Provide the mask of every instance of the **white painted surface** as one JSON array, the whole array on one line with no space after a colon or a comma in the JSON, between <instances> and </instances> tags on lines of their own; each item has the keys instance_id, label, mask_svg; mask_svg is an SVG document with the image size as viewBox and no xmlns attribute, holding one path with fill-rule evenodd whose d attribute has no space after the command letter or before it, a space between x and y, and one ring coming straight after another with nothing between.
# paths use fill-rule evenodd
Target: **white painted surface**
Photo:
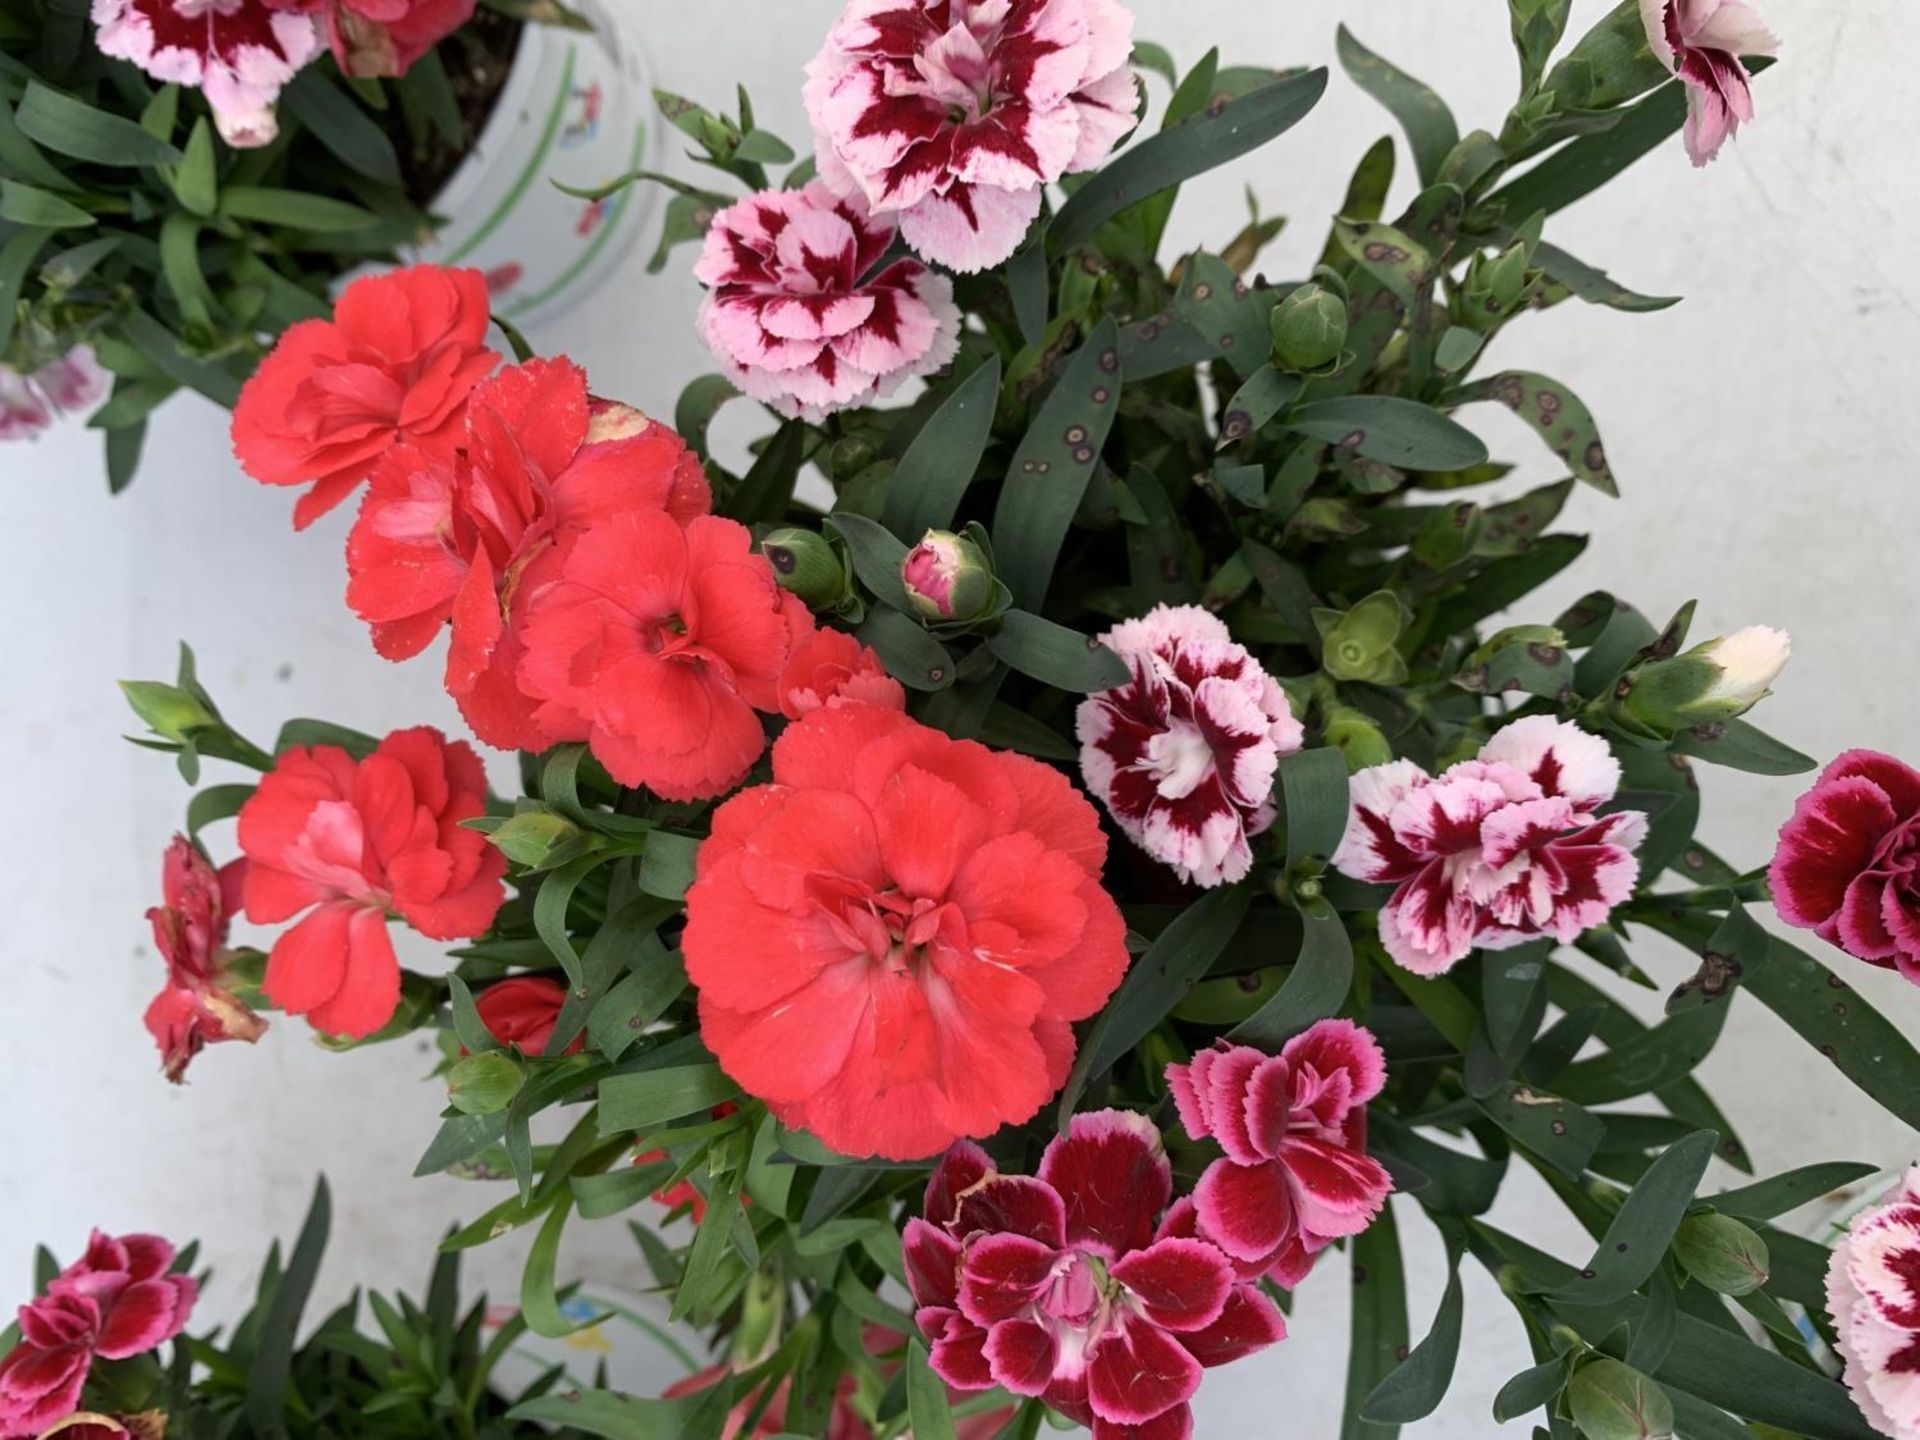
<instances>
[{"instance_id":1,"label":"white painted surface","mask_svg":"<svg viewBox=\"0 0 1920 1440\"><path fill-rule=\"evenodd\" d=\"M317 1170L333 1176L339 1213L325 1285L421 1283L436 1236L497 1198L456 1181L407 1178L436 1122L421 1046L328 1057L284 1021L252 1052L231 1045L203 1056L184 1090L162 1083L138 1016L158 977L140 913L157 898L158 856L186 794L166 761L118 742L127 724L112 679L170 675L176 638L192 640L211 688L241 728L264 738L289 714L324 714L364 729L456 720L430 660L395 668L377 658L342 603L344 511L302 537L287 529L288 497L242 478L227 456L222 416L188 398L165 411L131 493L107 498L91 433L69 429L0 456L12 541L0 588L10 620L0 734L9 761L0 893L8 975L0 1021L9 1084L0 1107L0 1302L13 1303L36 1240L72 1254L90 1224L202 1236L222 1275L207 1305L226 1313L271 1236L294 1228ZM1601 418L1625 497L1577 496L1568 519L1596 537L1582 565L1520 618L1544 620L1585 588L1614 586L1657 616L1698 595L1700 634L1760 621L1791 628L1799 651L1763 722L1815 756L1866 744L1920 758L1911 617L1920 611L1913 397L1920 372L1914 264L1920 193L1898 97L1910 94L1920 46L1895 0L1762 0L1788 51L1759 89L1760 122L1710 171L1694 173L1676 143L1561 220L1551 238L1641 291L1688 296L1672 311L1638 318L1570 305L1520 328L1500 355L1575 385ZM1186 64L1215 42L1241 62L1329 62L1337 20L1444 91L1465 125L1497 127L1514 85L1501 5L1369 0L1138 0L1141 35L1171 44ZM1832 1157L1901 1162L1915 1138L1852 1091L1769 1016L1746 1004L1704 1074L1767 1168ZM627 0L663 84L713 102L750 83L764 123L801 142L798 73L837 6L830 0L720 0L698 11ZM1175 215L1177 244L1222 243L1241 223L1240 185L1296 220L1268 262L1278 276L1304 271L1359 151L1391 122L1337 74L1321 109L1265 154L1189 194ZM645 276L637 253L605 296L532 339L586 363L598 389L667 415L684 380L709 368L691 329L696 295L684 250L661 277ZM1287 1345L1210 1378L1199 1403L1203 1437L1334 1434L1345 1342L1344 1268L1335 1260L1302 1291ZM1517 1324L1489 1283L1472 1276L1462 1370L1442 1411L1413 1435L1484 1437L1493 1390L1526 1361ZM1710 771L1706 839L1743 864L1763 858L1797 786ZM1544 1190L1516 1175L1497 1218L1540 1243L1571 1253L1581 1244ZM1429 1228L1407 1205L1416 1334L1431 1317L1441 1278ZM577 1229L565 1259L609 1278L634 1265L617 1224ZM1528 435L1483 407L1474 421L1529 482L1556 478ZM1920 994L1840 962L1903 1025L1920 1025ZM489 1276L511 1276L518 1248L481 1252ZM1664 982L1681 973L1677 956L1648 954ZM1583 0L1577 24L1606 7Z\"/></svg>"}]
</instances>

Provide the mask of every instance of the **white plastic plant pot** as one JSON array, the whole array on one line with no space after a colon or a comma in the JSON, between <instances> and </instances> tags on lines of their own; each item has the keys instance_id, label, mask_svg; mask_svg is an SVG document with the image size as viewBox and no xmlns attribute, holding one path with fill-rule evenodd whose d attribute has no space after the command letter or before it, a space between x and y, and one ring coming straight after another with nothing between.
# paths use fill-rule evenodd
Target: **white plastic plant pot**
<instances>
[{"instance_id":1,"label":"white plastic plant pot","mask_svg":"<svg viewBox=\"0 0 1920 1440\"><path fill-rule=\"evenodd\" d=\"M430 208L446 222L412 257L423 262L479 268L486 276L496 313L522 326L553 318L593 291L637 240L654 205L654 186L633 184L598 202L580 199L556 188L555 181L579 188L596 188L650 162L653 139L651 90L636 42L608 8L589 0L574 0L573 7L594 23L591 32L540 25L525 26L509 75L473 149Z\"/></svg>"}]
</instances>

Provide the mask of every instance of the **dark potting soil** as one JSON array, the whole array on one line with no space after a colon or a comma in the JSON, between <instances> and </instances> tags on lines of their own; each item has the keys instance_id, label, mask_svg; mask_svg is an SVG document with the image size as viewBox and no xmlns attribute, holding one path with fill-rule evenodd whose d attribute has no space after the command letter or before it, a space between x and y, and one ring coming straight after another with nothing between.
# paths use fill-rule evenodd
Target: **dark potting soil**
<instances>
[{"instance_id":1,"label":"dark potting soil","mask_svg":"<svg viewBox=\"0 0 1920 1440\"><path fill-rule=\"evenodd\" d=\"M394 136L407 194L420 208L427 209L473 148L508 78L525 23L482 4L476 8L470 20L437 47L458 107L463 131L462 143L453 146L437 126L427 125L419 137L402 133ZM387 113L398 121L400 106Z\"/></svg>"}]
</instances>

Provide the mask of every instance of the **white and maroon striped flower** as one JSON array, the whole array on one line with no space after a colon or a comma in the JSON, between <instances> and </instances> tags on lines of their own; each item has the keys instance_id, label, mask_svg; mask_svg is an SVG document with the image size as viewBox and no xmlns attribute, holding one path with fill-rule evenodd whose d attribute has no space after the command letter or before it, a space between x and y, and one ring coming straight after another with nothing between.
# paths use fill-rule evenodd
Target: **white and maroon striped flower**
<instances>
[{"instance_id":1,"label":"white and maroon striped flower","mask_svg":"<svg viewBox=\"0 0 1920 1440\"><path fill-rule=\"evenodd\" d=\"M1270 827L1276 813L1270 798L1278 760L1301 747L1302 727L1290 710L1284 693L1244 648L1233 642L1225 624L1200 606L1159 606L1143 617L1122 622L1100 638L1128 664L1133 678L1123 686L1091 696L1079 708L1077 722L1083 777L1131 839L1193 883L1209 887L1243 878L1252 866L1249 839Z\"/></svg>"},{"instance_id":2,"label":"white and maroon striped flower","mask_svg":"<svg viewBox=\"0 0 1920 1440\"><path fill-rule=\"evenodd\" d=\"M962 272L980 271L1010 257L1041 208L1041 188L1064 174L1095 168L1134 126L1139 83L1130 65L1133 16L1118 0L852 0L809 69L805 94L823 177L841 193L862 193L877 213L897 213L907 242L925 258Z\"/></svg>"},{"instance_id":3,"label":"white and maroon striped flower","mask_svg":"<svg viewBox=\"0 0 1920 1440\"><path fill-rule=\"evenodd\" d=\"M1477 947L1501 950L1547 935L1566 943L1603 920L1633 889L1639 871L1634 852L1646 833L1646 816L1638 810L1595 816L1617 790L1621 770L1603 740L1548 715L1509 723L1490 740L1477 759L1456 764L1435 779L1408 759L1372 767L1352 777L1350 822L1332 863L1350 878L1398 886L1380 914L1380 938L1394 960L1418 975L1440 975Z\"/></svg>"},{"instance_id":4,"label":"white and maroon striped flower","mask_svg":"<svg viewBox=\"0 0 1920 1440\"><path fill-rule=\"evenodd\" d=\"M1186 1130L1195 1140L1214 1139L1226 1154L1211 1164L1194 1189L1191 1209L1171 1218L1175 1224L1210 1241L1226 1253L1243 1276L1268 1275L1285 1288L1296 1286L1320 1251L1337 1238L1357 1234L1375 1219L1393 1186L1383 1166L1366 1154L1366 1107L1386 1083L1385 1055L1370 1032L1348 1020L1329 1018L1291 1039L1278 1056L1224 1042L1196 1054L1189 1065L1169 1064L1165 1076Z\"/></svg>"},{"instance_id":5,"label":"white and maroon striped flower","mask_svg":"<svg viewBox=\"0 0 1920 1440\"><path fill-rule=\"evenodd\" d=\"M1895 1440L1920 1440L1920 1167L1914 1167L1881 1203L1860 1213L1833 1251L1827 1278L1827 1308L1836 1330L1846 1385L1868 1423Z\"/></svg>"},{"instance_id":6,"label":"white and maroon striped flower","mask_svg":"<svg viewBox=\"0 0 1920 1440\"><path fill-rule=\"evenodd\" d=\"M1654 56L1687 87L1688 115L1683 139L1688 154L1696 168L1710 163L1742 124L1755 118L1749 76L1741 57L1776 55L1780 43L1745 0L1640 0L1640 12Z\"/></svg>"},{"instance_id":7,"label":"white and maroon striped flower","mask_svg":"<svg viewBox=\"0 0 1920 1440\"><path fill-rule=\"evenodd\" d=\"M903 1246L918 1326L930 1343L932 1369L963 1392L999 1385L1017 1395L1043 1397L1049 1406L1090 1427L1095 1440L1188 1440L1192 1433L1190 1401L1206 1368L1224 1364L1284 1339L1287 1327L1276 1305L1240 1277L1215 1243L1170 1231L1175 1213L1155 1224L1171 1193L1171 1171L1157 1129L1141 1114L1108 1110L1074 1116L1067 1132L1049 1143L1036 1176L1001 1175L980 1148L964 1141L949 1151L928 1181L923 1216L908 1223Z\"/></svg>"},{"instance_id":8,"label":"white and maroon striped flower","mask_svg":"<svg viewBox=\"0 0 1920 1440\"><path fill-rule=\"evenodd\" d=\"M93 0L92 13L101 52L129 61L159 80L202 88L224 141L237 148L265 145L278 135L274 106L281 88L323 49L324 40L313 16L274 9L263 0Z\"/></svg>"},{"instance_id":9,"label":"white and maroon striped flower","mask_svg":"<svg viewBox=\"0 0 1920 1440\"><path fill-rule=\"evenodd\" d=\"M818 181L798 191L767 190L737 203L715 216L694 274L709 290L699 322L709 346L740 390L784 414L814 420L889 393L905 379L941 369L958 349L959 316L949 280L909 257L885 260L896 230L892 221L868 215L858 200L840 199Z\"/></svg>"}]
</instances>

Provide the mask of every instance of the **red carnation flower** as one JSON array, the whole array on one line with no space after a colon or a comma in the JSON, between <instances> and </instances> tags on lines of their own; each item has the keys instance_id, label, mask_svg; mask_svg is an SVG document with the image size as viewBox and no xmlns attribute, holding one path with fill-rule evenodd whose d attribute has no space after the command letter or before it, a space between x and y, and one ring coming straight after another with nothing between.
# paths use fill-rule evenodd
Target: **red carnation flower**
<instances>
[{"instance_id":1,"label":"red carnation flower","mask_svg":"<svg viewBox=\"0 0 1920 1440\"><path fill-rule=\"evenodd\" d=\"M1289 1041L1278 1056L1223 1042L1194 1056L1190 1065L1169 1064L1165 1075L1186 1130L1194 1139L1215 1139L1226 1153L1203 1174L1192 1196L1198 1231L1232 1257L1292 1288L1331 1239L1359 1233L1373 1221L1393 1186L1383 1167L1365 1153L1366 1105L1385 1085L1385 1058L1371 1033L1347 1020L1324 1020Z\"/></svg>"},{"instance_id":2,"label":"red carnation flower","mask_svg":"<svg viewBox=\"0 0 1920 1440\"><path fill-rule=\"evenodd\" d=\"M496 1041L533 1057L544 1054L568 995L566 987L548 976L512 976L489 985L473 998L477 1016ZM569 1045L564 1053L575 1054L585 1046L584 1032Z\"/></svg>"},{"instance_id":3,"label":"red carnation flower","mask_svg":"<svg viewBox=\"0 0 1920 1440\"><path fill-rule=\"evenodd\" d=\"M909 1222L903 1246L918 1327L931 1343L931 1367L958 1390L982 1390L998 1384L1016 1395L1033 1396L1092 1429L1094 1440L1185 1440L1193 1433L1189 1402L1205 1369L1227 1363L1286 1338L1285 1322L1276 1306L1252 1284L1241 1281L1216 1245L1155 1226L1171 1192L1171 1172L1158 1132L1144 1116L1110 1109L1073 1116L1067 1133L1049 1142L1036 1177L1000 1175L980 1148L963 1142L948 1152L927 1184L923 1217Z\"/></svg>"},{"instance_id":4,"label":"red carnation flower","mask_svg":"<svg viewBox=\"0 0 1920 1440\"><path fill-rule=\"evenodd\" d=\"M1800 801L1782 830L1768 876L1779 915L1790 924L1808 929L1860 959L1898 972L1920 985L1920 772L1891 756L1869 750L1851 750L1834 759Z\"/></svg>"},{"instance_id":5,"label":"red carnation flower","mask_svg":"<svg viewBox=\"0 0 1920 1440\"><path fill-rule=\"evenodd\" d=\"M275 923L309 912L273 944L263 990L281 1010L307 1016L318 1031L357 1038L372 1034L392 1018L400 998L400 968L386 927L390 911L433 940L472 938L486 932L503 900L504 855L459 822L484 814L486 785L479 758L465 742L449 742L435 729L420 727L390 734L364 761L328 744L286 750L239 813L239 842L249 861L244 888L247 916L254 923Z\"/></svg>"},{"instance_id":6,"label":"red carnation flower","mask_svg":"<svg viewBox=\"0 0 1920 1440\"><path fill-rule=\"evenodd\" d=\"M479 739L498 748L540 750L554 741L533 723L535 704L517 685L522 626L530 597L558 574L565 547L586 527L626 509L664 510L682 524L708 512L712 494L697 459L674 432L627 406L590 399L584 372L565 359L537 360L503 370L475 388L466 412L464 450L448 457L402 446L380 460L348 542L348 603L370 626L378 653L394 661L419 654L451 619L446 686Z\"/></svg>"},{"instance_id":7,"label":"red carnation flower","mask_svg":"<svg viewBox=\"0 0 1920 1440\"><path fill-rule=\"evenodd\" d=\"M737 785L767 746L758 711L778 712L780 674L814 622L804 603L778 587L772 569L743 526L720 517L699 516L683 529L668 513L624 511L580 534L560 562L559 579L531 598L523 638L525 652L517 670L521 690L542 703L534 720L551 737L588 740L595 756L621 785L647 787L668 800L708 798Z\"/></svg>"},{"instance_id":8,"label":"red carnation flower","mask_svg":"<svg viewBox=\"0 0 1920 1440\"><path fill-rule=\"evenodd\" d=\"M428 50L471 18L476 0L266 0L274 9L310 15L322 24L339 67L344 74L361 77L397 77L405 74Z\"/></svg>"},{"instance_id":9,"label":"red carnation flower","mask_svg":"<svg viewBox=\"0 0 1920 1440\"><path fill-rule=\"evenodd\" d=\"M232 914L239 907L245 863L239 860L217 871L185 836L176 835L166 850L163 863L163 905L147 910L157 948L167 967L167 981L145 1011L144 1023L161 1051L166 1078L180 1084L190 1062L207 1044L230 1040L256 1041L267 1024L225 988L226 944Z\"/></svg>"},{"instance_id":10,"label":"red carnation flower","mask_svg":"<svg viewBox=\"0 0 1920 1440\"><path fill-rule=\"evenodd\" d=\"M798 191L769 190L746 198L715 215L694 274L710 290L699 319L709 346L740 390L786 415L814 420L892 393L904 380L941 370L957 353L960 319L949 280L909 257L884 263L895 232L892 221L874 219L856 202L839 199L818 182Z\"/></svg>"},{"instance_id":11,"label":"red carnation flower","mask_svg":"<svg viewBox=\"0 0 1920 1440\"><path fill-rule=\"evenodd\" d=\"M1074 1053L1071 1023L1100 1009L1127 965L1124 922L1099 882L1106 846L1095 812L1061 774L1037 761L953 739L889 709L857 704L820 709L786 730L773 748L773 783L746 790L716 810L688 898L683 956L700 996L701 1033L728 1073L790 1125L804 1127L841 1153L909 1159L1031 1117L1064 1080Z\"/></svg>"},{"instance_id":12,"label":"red carnation flower","mask_svg":"<svg viewBox=\"0 0 1920 1440\"><path fill-rule=\"evenodd\" d=\"M899 711L905 710L905 691L899 682L888 675L877 654L845 632L824 626L817 629L795 649L779 680L780 712L790 719L799 719L823 707L855 703L873 704Z\"/></svg>"},{"instance_id":13,"label":"red carnation flower","mask_svg":"<svg viewBox=\"0 0 1920 1440\"><path fill-rule=\"evenodd\" d=\"M37 1436L76 1411L94 1359L124 1360L147 1352L182 1332L197 1298L197 1282L190 1276L172 1273L174 1246L157 1236L139 1234L111 1237L95 1230L84 1255L51 1282L44 1295L19 1309L20 1342L0 1361L0 1437L11 1440Z\"/></svg>"},{"instance_id":14,"label":"red carnation flower","mask_svg":"<svg viewBox=\"0 0 1920 1440\"><path fill-rule=\"evenodd\" d=\"M243 470L264 484L313 486L295 505L294 526L302 529L345 499L389 449L404 443L448 459L464 438L464 411L468 395L498 359L482 342L489 322L488 300L481 272L427 265L360 278L342 292L332 320L307 320L290 327L242 390L230 427L234 452Z\"/></svg>"}]
</instances>

